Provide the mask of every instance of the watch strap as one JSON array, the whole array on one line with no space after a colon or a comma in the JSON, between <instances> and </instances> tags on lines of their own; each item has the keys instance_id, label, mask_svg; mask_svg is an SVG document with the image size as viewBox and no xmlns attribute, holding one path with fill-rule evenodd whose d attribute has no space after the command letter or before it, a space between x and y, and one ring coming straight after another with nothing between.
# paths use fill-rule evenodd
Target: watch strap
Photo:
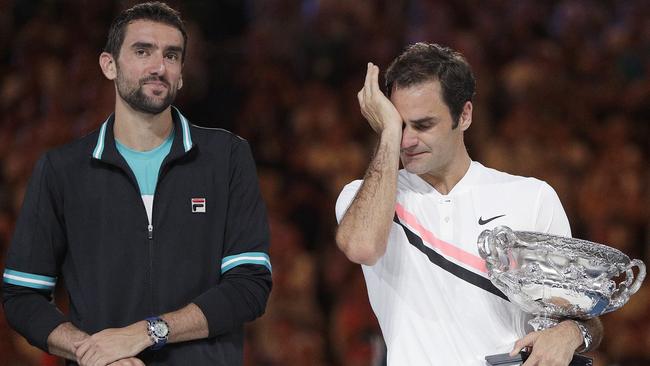
<instances>
[{"instance_id":1,"label":"watch strap","mask_svg":"<svg viewBox=\"0 0 650 366\"><path fill-rule=\"evenodd\" d=\"M149 317L144 320L147 321L147 331L153 343L149 348L153 350L158 350L162 348L167 342L169 333L169 327L166 321L159 317ZM163 337L160 337L155 334L155 325L158 323L164 323L167 328L167 335Z\"/></svg>"}]
</instances>

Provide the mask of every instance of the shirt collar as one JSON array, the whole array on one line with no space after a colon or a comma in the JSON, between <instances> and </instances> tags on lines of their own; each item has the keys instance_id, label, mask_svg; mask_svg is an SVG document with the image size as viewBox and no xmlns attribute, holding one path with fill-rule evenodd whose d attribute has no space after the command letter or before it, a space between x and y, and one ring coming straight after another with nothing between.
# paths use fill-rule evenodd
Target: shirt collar
<instances>
[{"instance_id":1,"label":"shirt collar","mask_svg":"<svg viewBox=\"0 0 650 366\"><path fill-rule=\"evenodd\" d=\"M117 152L115 145L115 140L113 132L114 120L114 114L111 114L101 126L95 146L92 152L92 158L99 160L111 160ZM172 118L174 122L174 139L171 151L175 151L180 154L187 153L193 148L193 142L190 130L190 123L180 112L176 107L171 106Z\"/></svg>"},{"instance_id":2,"label":"shirt collar","mask_svg":"<svg viewBox=\"0 0 650 366\"><path fill-rule=\"evenodd\" d=\"M460 193L469 189L480 182L480 173L483 166L481 163L475 161L471 161L467 171L446 196L440 193L431 185L419 176L417 174L411 173L406 171L406 177L410 184L419 192L425 194L429 193L443 197Z\"/></svg>"}]
</instances>

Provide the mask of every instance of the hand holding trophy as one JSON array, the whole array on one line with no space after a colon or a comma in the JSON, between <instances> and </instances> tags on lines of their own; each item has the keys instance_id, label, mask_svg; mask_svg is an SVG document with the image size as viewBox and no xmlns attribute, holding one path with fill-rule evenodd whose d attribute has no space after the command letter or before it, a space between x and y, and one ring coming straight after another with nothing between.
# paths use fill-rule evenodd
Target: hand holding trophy
<instances>
[{"instance_id":1,"label":"hand holding trophy","mask_svg":"<svg viewBox=\"0 0 650 366\"><path fill-rule=\"evenodd\" d=\"M510 301L518 306L524 311L535 316L529 323L536 331L547 329L566 319L586 320L618 309L623 306L640 287L646 273L645 264L637 259L633 260L618 250L604 245L583 240L536 232L514 231L504 225L490 230L485 230L479 235L478 242L479 253L486 262L489 277L492 283L507 296ZM489 365L510 365L514 364L507 354L486 356ZM583 356L575 355L570 365L592 365L592 360ZM633 270L634 266L639 269L635 277Z\"/></svg>"}]
</instances>

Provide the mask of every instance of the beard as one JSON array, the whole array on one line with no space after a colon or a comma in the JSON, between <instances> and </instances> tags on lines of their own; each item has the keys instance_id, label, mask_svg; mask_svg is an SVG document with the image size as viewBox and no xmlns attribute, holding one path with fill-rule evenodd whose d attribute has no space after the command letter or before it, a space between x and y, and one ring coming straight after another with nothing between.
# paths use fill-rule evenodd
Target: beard
<instances>
[{"instance_id":1,"label":"beard","mask_svg":"<svg viewBox=\"0 0 650 366\"><path fill-rule=\"evenodd\" d=\"M169 82L162 77L153 75L140 79L136 85L125 78L118 68L116 83L118 94L130 107L137 111L150 114L159 114L168 108L172 104L176 97L177 89L172 87ZM164 83L167 87L167 95L163 98L156 98L145 95L143 88L144 84L152 81L158 81Z\"/></svg>"}]
</instances>

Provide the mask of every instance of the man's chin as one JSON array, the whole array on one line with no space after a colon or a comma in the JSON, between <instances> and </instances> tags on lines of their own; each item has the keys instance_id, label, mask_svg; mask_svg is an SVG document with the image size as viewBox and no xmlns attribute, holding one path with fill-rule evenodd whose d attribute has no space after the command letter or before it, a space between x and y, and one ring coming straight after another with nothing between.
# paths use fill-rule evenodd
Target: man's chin
<instances>
[{"instance_id":1,"label":"man's chin","mask_svg":"<svg viewBox=\"0 0 650 366\"><path fill-rule=\"evenodd\" d=\"M419 175L427 172L427 169L423 166L419 164L413 163L415 162L411 162L409 163L403 164L406 171L410 173Z\"/></svg>"},{"instance_id":2,"label":"man's chin","mask_svg":"<svg viewBox=\"0 0 650 366\"><path fill-rule=\"evenodd\" d=\"M173 102L174 98L170 98L166 95L164 96L148 96L139 100L132 101L135 103L129 103L132 108L140 112L151 114L159 114L166 110Z\"/></svg>"},{"instance_id":3,"label":"man's chin","mask_svg":"<svg viewBox=\"0 0 650 366\"><path fill-rule=\"evenodd\" d=\"M156 115L161 113L165 111L171 104L165 103L162 103L158 104L139 104L135 105L131 104L130 106L135 110L139 112Z\"/></svg>"},{"instance_id":4,"label":"man's chin","mask_svg":"<svg viewBox=\"0 0 650 366\"><path fill-rule=\"evenodd\" d=\"M145 92L141 89L131 94L124 95L120 92L120 97L134 110L143 113L156 115L161 113L167 109L173 102L176 94L172 95L165 93L159 96L150 94Z\"/></svg>"}]
</instances>

